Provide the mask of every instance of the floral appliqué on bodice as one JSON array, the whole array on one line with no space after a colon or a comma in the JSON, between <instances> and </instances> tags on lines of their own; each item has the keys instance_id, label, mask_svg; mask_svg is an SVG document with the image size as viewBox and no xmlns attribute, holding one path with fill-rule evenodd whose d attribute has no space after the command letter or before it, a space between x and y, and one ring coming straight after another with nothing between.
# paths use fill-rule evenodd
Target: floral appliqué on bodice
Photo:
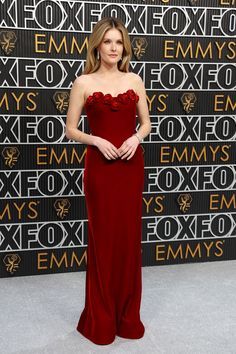
<instances>
[{"instance_id":1,"label":"floral appliqu\u00e9 on bodice","mask_svg":"<svg viewBox=\"0 0 236 354\"><path fill-rule=\"evenodd\" d=\"M116 111L120 109L122 104L127 104L132 101L136 103L139 101L139 97L135 92L133 89L130 89L125 92L121 93L116 96L115 97L110 94L105 94L102 92L97 91L92 94L88 96L85 102L85 105L89 106L94 104L95 103L103 103L109 106L111 110Z\"/></svg>"}]
</instances>

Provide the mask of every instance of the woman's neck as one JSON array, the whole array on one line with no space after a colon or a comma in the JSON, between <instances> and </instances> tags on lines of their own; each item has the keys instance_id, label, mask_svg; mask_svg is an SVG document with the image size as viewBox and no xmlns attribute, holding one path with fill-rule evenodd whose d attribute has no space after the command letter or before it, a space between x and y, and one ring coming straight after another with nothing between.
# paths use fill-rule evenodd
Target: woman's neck
<instances>
[{"instance_id":1,"label":"woman's neck","mask_svg":"<svg viewBox=\"0 0 236 354\"><path fill-rule=\"evenodd\" d=\"M101 64L98 70L97 69L97 73L101 74L102 75L106 76L106 75L110 77L111 76L115 76L120 73L120 70L119 70L117 65L113 65L113 66L106 65L106 63L101 63Z\"/></svg>"}]
</instances>

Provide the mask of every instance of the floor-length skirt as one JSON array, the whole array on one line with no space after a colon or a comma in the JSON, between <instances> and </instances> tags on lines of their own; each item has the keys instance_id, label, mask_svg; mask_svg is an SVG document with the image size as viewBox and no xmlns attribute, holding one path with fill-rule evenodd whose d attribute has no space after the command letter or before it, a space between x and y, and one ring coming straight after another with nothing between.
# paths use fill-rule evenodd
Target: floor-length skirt
<instances>
[{"instance_id":1,"label":"floor-length skirt","mask_svg":"<svg viewBox=\"0 0 236 354\"><path fill-rule=\"evenodd\" d=\"M84 189L88 219L88 237L85 306L82 312L78 323L77 330L96 344L110 344L114 340L116 335L127 338L141 338L144 334L145 329L140 317L140 311L142 287L142 253L141 248L142 218L142 197L144 178L144 161L141 146L136 150L135 155L129 160L122 159L112 160L101 158L101 153L93 146L89 146L86 155L84 175Z\"/></svg>"}]
</instances>

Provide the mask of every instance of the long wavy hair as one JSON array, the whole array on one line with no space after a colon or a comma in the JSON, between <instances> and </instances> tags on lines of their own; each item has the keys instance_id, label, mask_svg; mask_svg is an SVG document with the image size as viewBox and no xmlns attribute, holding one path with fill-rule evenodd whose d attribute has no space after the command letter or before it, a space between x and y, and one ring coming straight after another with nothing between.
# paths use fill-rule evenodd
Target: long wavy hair
<instances>
[{"instance_id":1,"label":"long wavy hair","mask_svg":"<svg viewBox=\"0 0 236 354\"><path fill-rule=\"evenodd\" d=\"M97 54L98 50L97 49L102 41L105 34L109 29L115 28L121 32L123 39L123 47L122 60L119 61L117 65L119 70L125 72L129 72L129 63L131 59L132 55L132 49L128 32L124 24L121 20L114 17L105 17L96 23L91 34L89 38L87 54L85 67L83 73L84 74L88 74L97 71L100 66L100 59L97 59Z\"/></svg>"}]
</instances>

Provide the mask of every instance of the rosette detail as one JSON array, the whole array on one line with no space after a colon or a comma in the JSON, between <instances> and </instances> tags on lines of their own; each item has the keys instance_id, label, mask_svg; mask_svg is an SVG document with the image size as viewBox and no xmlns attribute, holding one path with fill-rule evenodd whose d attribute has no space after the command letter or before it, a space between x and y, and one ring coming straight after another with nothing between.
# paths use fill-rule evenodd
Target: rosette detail
<instances>
[{"instance_id":1,"label":"rosette detail","mask_svg":"<svg viewBox=\"0 0 236 354\"><path fill-rule=\"evenodd\" d=\"M103 92L97 91L87 97L85 104L89 106L95 103L103 103L109 106L111 110L116 111L120 109L122 105L125 105L132 101L136 103L139 101L139 97L135 92L133 89L130 89L125 92L121 93L116 96L115 97L108 93L109 94L104 94Z\"/></svg>"}]
</instances>

